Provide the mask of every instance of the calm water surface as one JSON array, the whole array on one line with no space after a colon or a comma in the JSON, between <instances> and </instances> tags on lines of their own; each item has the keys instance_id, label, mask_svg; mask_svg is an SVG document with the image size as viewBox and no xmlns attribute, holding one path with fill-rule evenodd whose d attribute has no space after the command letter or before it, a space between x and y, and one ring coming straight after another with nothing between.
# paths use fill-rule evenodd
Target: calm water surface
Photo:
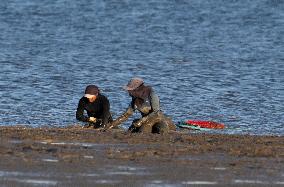
<instances>
[{"instance_id":1,"label":"calm water surface","mask_svg":"<svg viewBox=\"0 0 284 187\"><path fill-rule=\"evenodd\" d=\"M91 0L2 0L0 6L0 126L9 125L26 124L34 126L63 126L78 123L74 117L78 101L83 94L85 86L89 84L97 84L105 95L109 97L113 114L115 118L127 108L130 98L121 88L133 76L142 76L147 84L152 85L160 97L162 107L165 113L173 117L175 122L190 119L212 120L224 123L229 127L221 133L234 134L262 134L284 135L284 0L260 0L256 1L244 0L235 1L211 0L167 0L163 1L155 0L144 1L132 0ZM125 125L129 125L130 119Z\"/></svg>"}]
</instances>

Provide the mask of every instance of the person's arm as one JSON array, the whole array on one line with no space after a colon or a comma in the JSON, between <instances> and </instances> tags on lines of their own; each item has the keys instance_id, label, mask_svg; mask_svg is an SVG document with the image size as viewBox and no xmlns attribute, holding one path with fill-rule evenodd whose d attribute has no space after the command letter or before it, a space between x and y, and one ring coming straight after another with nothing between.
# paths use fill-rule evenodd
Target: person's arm
<instances>
[{"instance_id":1,"label":"person's arm","mask_svg":"<svg viewBox=\"0 0 284 187\"><path fill-rule=\"evenodd\" d=\"M121 124L127 120L134 112L133 108L130 105L127 109L122 115L112 122L107 124L105 128L105 130L111 129Z\"/></svg>"},{"instance_id":2,"label":"person's arm","mask_svg":"<svg viewBox=\"0 0 284 187\"><path fill-rule=\"evenodd\" d=\"M152 90L149 97L150 97L150 102L152 110L152 112L135 123L134 124L135 127L139 127L150 118L155 115L160 111L160 101L158 95Z\"/></svg>"},{"instance_id":3,"label":"person's arm","mask_svg":"<svg viewBox=\"0 0 284 187\"><path fill-rule=\"evenodd\" d=\"M103 110L101 118L102 120L102 124L103 126L107 124L110 116L110 105L109 100L105 97L103 100Z\"/></svg>"},{"instance_id":4,"label":"person's arm","mask_svg":"<svg viewBox=\"0 0 284 187\"><path fill-rule=\"evenodd\" d=\"M79 100L81 101L79 101L76 113L76 119L80 121L87 122L89 121L89 118L85 116L84 115L84 103L82 99Z\"/></svg>"},{"instance_id":5,"label":"person's arm","mask_svg":"<svg viewBox=\"0 0 284 187\"><path fill-rule=\"evenodd\" d=\"M150 101L153 112L157 112L160 111L160 101L158 96L154 91L153 89L150 94Z\"/></svg>"}]
</instances>

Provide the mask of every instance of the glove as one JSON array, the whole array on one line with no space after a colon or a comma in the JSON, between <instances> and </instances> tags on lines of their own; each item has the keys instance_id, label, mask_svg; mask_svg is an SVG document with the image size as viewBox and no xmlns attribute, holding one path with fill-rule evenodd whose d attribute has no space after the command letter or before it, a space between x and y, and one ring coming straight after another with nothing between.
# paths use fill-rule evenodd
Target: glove
<instances>
[{"instance_id":1,"label":"glove","mask_svg":"<svg viewBox=\"0 0 284 187\"><path fill-rule=\"evenodd\" d=\"M155 111L157 112L152 112L152 113L144 117L143 117L132 125L136 126L134 127L139 127L146 123L148 123L152 121L159 120L160 120L162 113L159 111Z\"/></svg>"},{"instance_id":2,"label":"glove","mask_svg":"<svg viewBox=\"0 0 284 187\"><path fill-rule=\"evenodd\" d=\"M144 123L145 123L148 118L146 117L144 117L142 118L133 124L135 127L139 127Z\"/></svg>"},{"instance_id":3,"label":"glove","mask_svg":"<svg viewBox=\"0 0 284 187\"><path fill-rule=\"evenodd\" d=\"M133 110L130 106L122 115L112 122L107 124L106 124L104 129L105 131L113 128L114 127L115 127L121 124L129 118L133 113Z\"/></svg>"},{"instance_id":4,"label":"glove","mask_svg":"<svg viewBox=\"0 0 284 187\"><path fill-rule=\"evenodd\" d=\"M89 117L89 120L87 121L94 123L98 120L97 119L93 117Z\"/></svg>"}]
</instances>

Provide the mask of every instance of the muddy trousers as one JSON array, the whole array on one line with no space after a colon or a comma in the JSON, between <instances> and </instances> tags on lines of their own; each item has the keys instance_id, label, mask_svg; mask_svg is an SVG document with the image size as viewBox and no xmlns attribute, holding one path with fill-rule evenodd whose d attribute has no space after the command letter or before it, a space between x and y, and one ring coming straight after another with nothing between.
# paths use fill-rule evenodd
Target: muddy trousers
<instances>
[{"instance_id":1,"label":"muddy trousers","mask_svg":"<svg viewBox=\"0 0 284 187\"><path fill-rule=\"evenodd\" d=\"M135 123L140 120L138 119L133 120L132 124L129 128L128 130L131 132L135 132L150 133L154 133L165 134L169 132L170 130L174 130L176 129L174 124L170 118L165 116L162 112L159 111L154 115L148 118L140 127L136 127L135 124Z\"/></svg>"}]
</instances>

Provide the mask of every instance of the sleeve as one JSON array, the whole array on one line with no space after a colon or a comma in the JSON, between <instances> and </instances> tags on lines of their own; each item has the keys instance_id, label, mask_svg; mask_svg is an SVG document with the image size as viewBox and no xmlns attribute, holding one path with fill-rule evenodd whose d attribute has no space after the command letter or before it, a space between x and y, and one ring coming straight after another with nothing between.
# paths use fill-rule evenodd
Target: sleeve
<instances>
[{"instance_id":1,"label":"sleeve","mask_svg":"<svg viewBox=\"0 0 284 187\"><path fill-rule=\"evenodd\" d=\"M154 91L153 89L150 94L150 99L151 105L153 112L156 112L160 110L160 101L158 96Z\"/></svg>"},{"instance_id":2,"label":"sleeve","mask_svg":"<svg viewBox=\"0 0 284 187\"><path fill-rule=\"evenodd\" d=\"M129 108L133 108L132 109L134 112L136 108L135 105L135 98L133 96L132 99L129 105Z\"/></svg>"},{"instance_id":3,"label":"sleeve","mask_svg":"<svg viewBox=\"0 0 284 187\"><path fill-rule=\"evenodd\" d=\"M76 119L80 121L86 122L88 121L88 117L84 116L84 103L82 99L79 100L81 101L79 101L76 113Z\"/></svg>"},{"instance_id":4,"label":"sleeve","mask_svg":"<svg viewBox=\"0 0 284 187\"><path fill-rule=\"evenodd\" d=\"M159 97L155 94L156 93L152 90L150 94L150 100L151 106L153 111L148 115L144 117L143 117L133 125L136 127L139 127L144 123L150 118L153 116L155 116L160 110L160 104Z\"/></svg>"},{"instance_id":5,"label":"sleeve","mask_svg":"<svg viewBox=\"0 0 284 187\"><path fill-rule=\"evenodd\" d=\"M110 105L109 100L105 97L103 101L103 110L101 118L102 120L102 124L104 125L108 123L108 120L110 116Z\"/></svg>"},{"instance_id":6,"label":"sleeve","mask_svg":"<svg viewBox=\"0 0 284 187\"><path fill-rule=\"evenodd\" d=\"M129 106L125 112L115 120L107 125L105 128L108 129L110 129L119 125L126 121L134 112L131 106Z\"/></svg>"}]
</instances>

